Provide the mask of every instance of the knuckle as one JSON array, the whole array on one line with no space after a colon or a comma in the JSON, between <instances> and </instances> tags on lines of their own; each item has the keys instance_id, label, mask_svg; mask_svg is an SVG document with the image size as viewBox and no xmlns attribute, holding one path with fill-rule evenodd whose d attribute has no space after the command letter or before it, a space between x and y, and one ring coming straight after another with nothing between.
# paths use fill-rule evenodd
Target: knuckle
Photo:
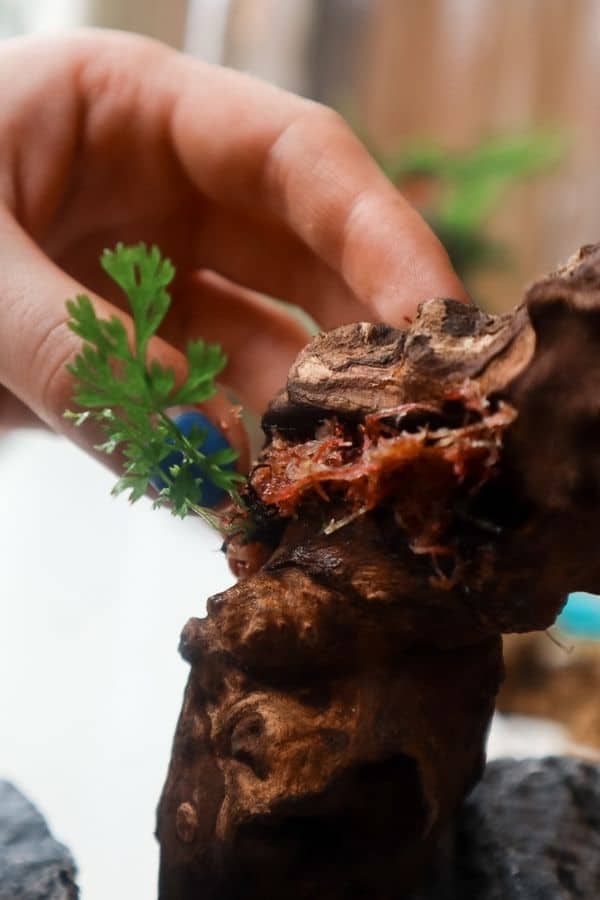
<instances>
[{"instance_id":1,"label":"knuckle","mask_svg":"<svg viewBox=\"0 0 600 900\"><path fill-rule=\"evenodd\" d=\"M314 145L325 147L333 139L338 139L342 136L351 134L350 130L340 115L336 111L329 107L319 103L307 101L302 109L285 127L277 136L267 151L267 159L270 164L275 164L290 153L290 149L297 149L299 145Z\"/></svg>"},{"instance_id":2,"label":"knuckle","mask_svg":"<svg viewBox=\"0 0 600 900\"><path fill-rule=\"evenodd\" d=\"M351 130L341 115L334 109L324 104L314 103L309 114L310 120L310 127L315 127L319 133L327 137L331 135L336 135L347 136L351 134Z\"/></svg>"},{"instance_id":3,"label":"knuckle","mask_svg":"<svg viewBox=\"0 0 600 900\"><path fill-rule=\"evenodd\" d=\"M298 179L298 171L303 172L311 165L315 172L319 171L325 161L340 153L347 142L355 139L350 129L339 114L329 107L313 102L306 101L302 109L278 134L268 148L262 169L262 182L274 185L284 197L290 188Z\"/></svg>"}]
</instances>

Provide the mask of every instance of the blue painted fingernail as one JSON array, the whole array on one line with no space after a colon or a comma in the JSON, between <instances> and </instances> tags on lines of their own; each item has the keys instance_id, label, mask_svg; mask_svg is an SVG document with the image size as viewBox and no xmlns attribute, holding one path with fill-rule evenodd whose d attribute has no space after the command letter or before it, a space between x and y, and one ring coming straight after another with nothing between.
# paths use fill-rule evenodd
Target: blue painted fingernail
<instances>
[{"instance_id":1,"label":"blue painted fingernail","mask_svg":"<svg viewBox=\"0 0 600 900\"><path fill-rule=\"evenodd\" d=\"M205 436L201 448L204 453L209 454L231 446L223 435L210 419L197 410L189 410L172 419L174 423L185 436L189 437L194 430L201 430ZM209 508L214 508L227 496L226 492L205 479L202 484L202 505ZM180 464L183 455L178 451L174 451L161 462L161 470L167 474L172 466ZM158 491L164 487L164 482L159 476L151 480L154 486ZM235 470L235 462L221 467L226 469ZM193 472L195 476L202 477L202 472L194 467Z\"/></svg>"},{"instance_id":2,"label":"blue painted fingernail","mask_svg":"<svg viewBox=\"0 0 600 900\"><path fill-rule=\"evenodd\" d=\"M572 636L590 639L600 639L600 596L583 592L575 592L570 595L566 606L556 623L567 633Z\"/></svg>"}]
</instances>

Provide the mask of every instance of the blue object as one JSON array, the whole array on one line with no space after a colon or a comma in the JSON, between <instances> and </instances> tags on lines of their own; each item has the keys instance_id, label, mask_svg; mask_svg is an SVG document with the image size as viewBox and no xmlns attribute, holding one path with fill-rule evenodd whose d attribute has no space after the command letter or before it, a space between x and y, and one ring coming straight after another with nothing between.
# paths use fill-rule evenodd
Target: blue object
<instances>
[{"instance_id":1,"label":"blue object","mask_svg":"<svg viewBox=\"0 0 600 900\"><path fill-rule=\"evenodd\" d=\"M204 453L210 454L222 449L230 448L230 445L223 435L214 424L198 410L190 410L173 419L174 423L185 436L189 437L193 430L201 429L206 435L201 448ZM209 508L215 508L227 495L226 491L203 479L202 488L202 505ZM161 462L161 469L167 474L172 466L177 465L182 461L182 454L178 451L174 451ZM164 483L161 477L152 479L153 486L158 490L164 488ZM236 464L232 463L221 468L234 470ZM202 472L194 467L194 474L203 477Z\"/></svg>"},{"instance_id":2,"label":"blue object","mask_svg":"<svg viewBox=\"0 0 600 900\"><path fill-rule=\"evenodd\" d=\"M566 633L575 637L600 640L600 596L583 592L571 593L563 611L557 621L560 628Z\"/></svg>"}]
</instances>

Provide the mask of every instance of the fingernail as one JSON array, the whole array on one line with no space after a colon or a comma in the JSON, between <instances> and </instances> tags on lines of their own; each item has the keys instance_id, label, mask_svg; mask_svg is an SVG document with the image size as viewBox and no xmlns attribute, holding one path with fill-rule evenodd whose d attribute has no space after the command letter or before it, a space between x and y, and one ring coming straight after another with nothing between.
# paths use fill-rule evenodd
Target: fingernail
<instances>
[{"instance_id":1,"label":"fingernail","mask_svg":"<svg viewBox=\"0 0 600 900\"><path fill-rule=\"evenodd\" d=\"M173 422L182 433L188 438L193 431L201 429L206 435L201 448L204 453L209 454L219 450L229 448L230 444L214 423L198 410L188 410L172 418ZM214 508L227 497L227 492L205 479L202 484L202 505L209 508ZM182 456L179 451L174 451L161 464L161 470L167 473L172 466L177 465L181 462ZM152 480L154 487L158 490L165 486L160 476ZM223 467L234 471L236 465L232 463ZM199 469L195 474L202 478L202 473Z\"/></svg>"}]
</instances>

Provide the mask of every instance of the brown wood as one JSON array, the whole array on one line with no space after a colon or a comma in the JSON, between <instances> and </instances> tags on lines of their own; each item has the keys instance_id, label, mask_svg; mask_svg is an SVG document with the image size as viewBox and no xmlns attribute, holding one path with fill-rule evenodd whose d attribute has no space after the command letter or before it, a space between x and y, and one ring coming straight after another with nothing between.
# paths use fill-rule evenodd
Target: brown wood
<instances>
[{"instance_id":1,"label":"brown wood","mask_svg":"<svg viewBox=\"0 0 600 900\"><path fill-rule=\"evenodd\" d=\"M286 390L275 400L263 422L268 440L252 471L247 499L254 544L263 546L267 561L229 590L209 600L205 619L190 619L183 632L181 650L192 667L157 823L161 850L161 900L208 898L397 898L415 882L439 838L482 770L485 736L502 672L500 633L541 629L551 624L572 588L600 591L600 559L595 549L600 511L600 247L583 249L566 267L530 288L524 305L506 316L491 316L451 300L428 300L407 332L362 323L317 336L291 367Z\"/></svg>"}]
</instances>

